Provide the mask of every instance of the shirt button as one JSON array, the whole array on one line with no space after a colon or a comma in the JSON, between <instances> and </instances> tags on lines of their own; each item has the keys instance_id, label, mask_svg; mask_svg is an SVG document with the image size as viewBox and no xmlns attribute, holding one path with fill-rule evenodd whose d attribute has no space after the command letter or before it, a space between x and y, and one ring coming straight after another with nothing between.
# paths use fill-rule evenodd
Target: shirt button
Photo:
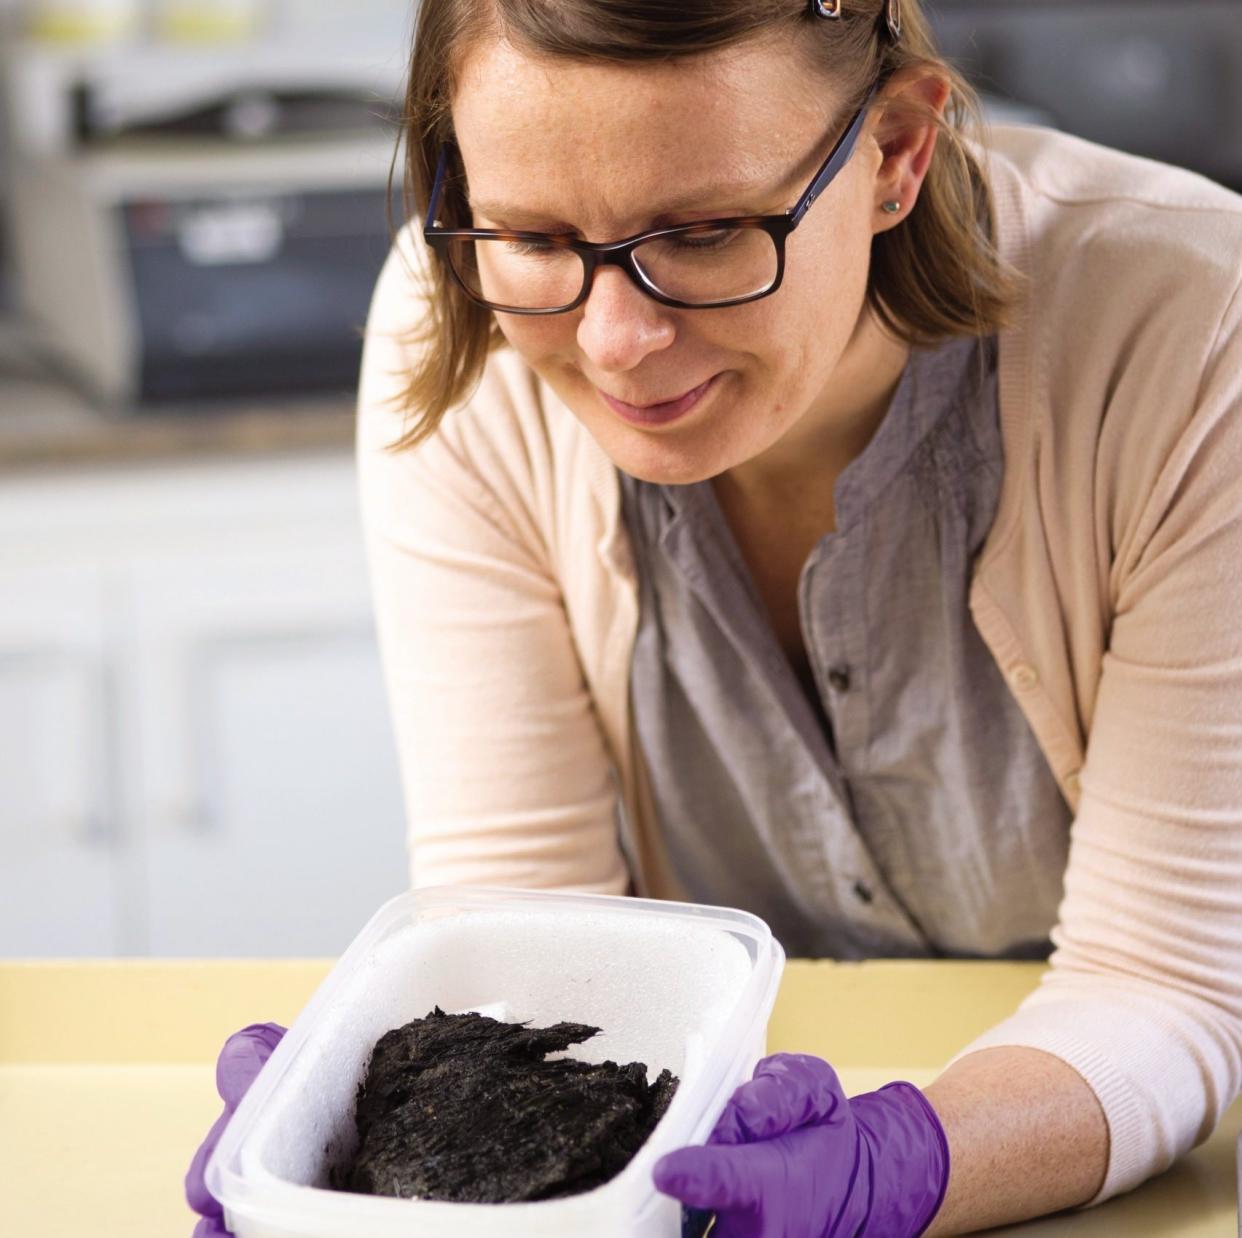
<instances>
[{"instance_id":1,"label":"shirt button","mask_svg":"<svg viewBox=\"0 0 1242 1238\"><path fill-rule=\"evenodd\" d=\"M1038 676L1033 667L1026 663L1018 663L1011 668L1008 676L1010 684L1018 690L1028 690L1034 687L1038 682Z\"/></svg>"},{"instance_id":2,"label":"shirt button","mask_svg":"<svg viewBox=\"0 0 1242 1238\"><path fill-rule=\"evenodd\" d=\"M872 903L874 898L874 893L862 880L856 880L853 885L853 892L858 899L862 902L868 904Z\"/></svg>"},{"instance_id":3,"label":"shirt button","mask_svg":"<svg viewBox=\"0 0 1242 1238\"><path fill-rule=\"evenodd\" d=\"M827 676L830 687L837 692L847 692L850 687L850 676L847 667L835 667L830 669Z\"/></svg>"}]
</instances>

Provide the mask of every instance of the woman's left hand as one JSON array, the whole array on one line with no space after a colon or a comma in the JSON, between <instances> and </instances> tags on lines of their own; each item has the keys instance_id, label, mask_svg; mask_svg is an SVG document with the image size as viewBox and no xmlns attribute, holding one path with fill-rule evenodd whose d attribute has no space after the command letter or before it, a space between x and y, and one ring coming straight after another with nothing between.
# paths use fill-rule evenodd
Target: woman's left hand
<instances>
[{"instance_id":1,"label":"woman's left hand","mask_svg":"<svg viewBox=\"0 0 1242 1238\"><path fill-rule=\"evenodd\" d=\"M224 1222L222 1205L209 1192L205 1183L206 1166L230 1120L244 1096L286 1032L283 1026L275 1023L251 1024L231 1035L226 1041L217 1059L216 1075L217 1089L224 1103L224 1108L195 1154L185 1178L185 1194L191 1209L201 1216L190 1238L233 1238Z\"/></svg>"},{"instance_id":2,"label":"woman's left hand","mask_svg":"<svg viewBox=\"0 0 1242 1238\"><path fill-rule=\"evenodd\" d=\"M706 1145L683 1148L664 1156L654 1167L656 1187L690 1206L718 1214L712 1238L826 1238L837 1235L865 1238L910 1238L923 1233L942 1205L949 1174L949 1148L940 1120L920 1090L905 1082L892 1083L877 1091L846 1099L834 1069L822 1059L799 1054L778 1054L761 1060L751 1080L735 1090Z\"/></svg>"}]
</instances>

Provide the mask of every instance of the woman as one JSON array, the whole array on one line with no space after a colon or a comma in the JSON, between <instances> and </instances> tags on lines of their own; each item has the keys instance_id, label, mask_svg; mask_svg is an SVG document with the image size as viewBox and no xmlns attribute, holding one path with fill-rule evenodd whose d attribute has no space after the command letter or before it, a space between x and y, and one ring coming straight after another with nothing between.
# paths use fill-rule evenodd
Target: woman
<instances>
[{"instance_id":1,"label":"woman","mask_svg":"<svg viewBox=\"0 0 1242 1238\"><path fill-rule=\"evenodd\" d=\"M1055 946L1039 992L963 1052L923 1094L906 1083L846 1102L827 1063L782 1054L737 1093L708 1148L673 1153L656 1172L660 1189L718 1214L718 1234L956 1233L1106 1199L1159 1171L1208 1134L1239 1089L1242 1069L1242 626L1242 487L1242 200L1196 177L1041 130L996 131L980 146L962 136L970 92L936 55L918 4L893 0L714 0L710 3L423 0L409 91L409 182L423 227L406 230L381 279L369 327L360 403L360 469L381 639L405 777L414 882L474 881L694 898L755 909L795 954L1038 957Z\"/></svg>"}]
</instances>

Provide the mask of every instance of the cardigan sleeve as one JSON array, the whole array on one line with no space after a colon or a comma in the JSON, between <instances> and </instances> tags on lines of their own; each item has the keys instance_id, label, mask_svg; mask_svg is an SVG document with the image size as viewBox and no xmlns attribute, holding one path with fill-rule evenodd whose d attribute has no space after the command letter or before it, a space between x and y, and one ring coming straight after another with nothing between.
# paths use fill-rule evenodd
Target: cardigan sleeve
<instances>
[{"instance_id":1,"label":"cardigan sleeve","mask_svg":"<svg viewBox=\"0 0 1242 1238\"><path fill-rule=\"evenodd\" d=\"M1236 291L1211 348L1199 392L1150 493L1128 528L1115 563L1111 633L1090 733L1052 957L1041 985L1013 1015L962 1051L1019 1044L1053 1053L1076 1069L1098 1095L1110 1130L1110 1160L1098 1202L1141 1183L1208 1136L1242 1086L1242 299Z\"/></svg>"},{"instance_id":2,"label":"cardigan sleeve","mask_svg":"<svg viewBox=\"0 0 1242 1238\"><path fill-rule=\"evenodd\" d=\"M419 448L388 450L403 430L404 387L415 355L409 336L420 327L425 304L420 275L426 252L407 230L389 257L374 295L364 346L357 442L362 514L381 654L403 785L412 885L466 883L624 893L629 883L615 825L616 792L608 755L574 649L563 600L537 528L510 499L494 459L456 432L457 419L473 416L501 433L512 419L505 384L494 375Z\"/></svg>"}]
</instances>

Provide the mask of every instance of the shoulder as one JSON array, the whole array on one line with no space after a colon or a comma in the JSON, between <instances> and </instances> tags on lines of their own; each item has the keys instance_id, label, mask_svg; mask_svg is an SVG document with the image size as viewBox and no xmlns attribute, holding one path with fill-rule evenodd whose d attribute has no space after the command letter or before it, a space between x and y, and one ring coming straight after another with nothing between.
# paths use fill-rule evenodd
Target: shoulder
<instances>
[{"instance_id":1,"label":"shoulder","mask_svg":"<svg viewBox=\"0 0 1242 1238\"><path fill-rule=\"evenodd\" d=\"M1009 165L1026 183L1028 190L1068 204L1129 202L1134 205L1178 211L1184 209L1222 212L1226 215L1242 216L1242 197L1200 175L1172 165L1136 156L1052 129L1036 126L997 125L989 129L985 147L988 154Z\"/></svg>"},{"instance_id":2,"label":"shoulder","mask_svg":"<svg viewBox=\"0 0 1242 1238\"><path fill-rule=\"evenodd\" d=\"M1000 127L992 131L985 151L997 202L998 243L1004 256L1027 276L1030 307L1053 331L1057 321L1095 322L1090 336L1062 332L1071 349L1084 338L1121 338L1145 324L1187 333L1219 319L1236 290L1242 268L1242 197L1191 172L1103 147L1068 135L1035 127Z\"/></svg>"},{"instance_id":3,"label":"shoulder","mask_svg":"<svg viewBox=\"0 0 1242 1238\"><path fill-rule=\"evenodd\" d=\"M996 204L998 247L1024 279L1014 324L1001 335L1002 409L1010 483L1004 510L1017 521L1020 511L1038 511L1041 529L1058 531L1055 549L1070 561L1087 560L1091 546L1111 548L1096 565L1100 580L1111 568L1114 582L1138 561L1150 536L1178 495L1186 499L1188 513L1203 508L1211 498L1198 482L1188 487L1202 442L1215 442L1218 466L1242 467L1242 198L1196 174L1038 128L998 128L984 149Z\"/></svg>"},{"instance_id":4,"label":"shoulder","mask_svg":"<svg viewBox=\"0 0 1242 1238\"><path fill-rule=\"evenodd\" d=\"M377 284L367 322L358 404L358 453L365 487L381 474L399 472L407 485L420 478L424 485L455 486L496 503L526 535L546 541L550 523L569 505L588 503L605 479L607 461L596 442L515 351L505 344L491 351L478 385L456 406L449 410L434 434L416 449L389 450L409 426L413 411L406 398L409 376L428 346L432 315L429 264L434 261L413 222L400 230Z\"/></svg>"},{"instance_id":5,"label":"shoulder","mask_svg":"<svg viewBox=\"0 0 1242 1238\"><path fill-rule=\"evenodd\" d=\"M1106 415L1169 443L1191 418L1203 380L1226 350L1236 349L1234 317L1242 268L1242 198L1198 175L1042 128L993 129L984 152L996 202L997 238L1002 254L1024 277L1024 290L1008 349L1018 354L1031 419L1075 420L1078 434L1089 433L1086 422L1099 429Z\"/></svg>"},{"instance_id":6,"label":"shoulder","mask_svg":"<svg viewBox=\"0 0 1242 1238\"><path fill-rule=\"evenodd\" d=\"M1110 298L1109 317L1115 319L1129 308L1114 295L1122 289L1144 309L1145 299L1174 297L1184 304L1223 305L1236 286L1242 261L1242 197L1194 173L1038 127L999 127L992 131L985 151L997 198L999 244L1012 261L1029 266L1033 296L1053 298L1063 291L1096 302Z\"/></svg>"},{"instance_id":7,"label":"shoulder","mask_svg":"<svg viewBox=\"0 0 1242 1238\"><path fill-rule=\"evenodd\" d=\"M1239 285L1242 274L1242 198L1196 174L1036 127L996 127L975 152L984 163L993 192L997 243L1001 255L1022 277L1012 321L1000 334L1000 392L1006 480L992 542L998 548L1025 519L1035 543L1046 535L1056 541L1055 552L1073 562L1092 560L1101 590L1110 565L1090 547L1105 547L1121 565L1129 563L1170 495L1177 493L1193 444L1201 438L1205 395L1210 389L1212 412L1242 407L1242 381ZM1242 440L1234 433L1224 448L1235 468L1242 468Z\"/></svg>"}]
</instances>

